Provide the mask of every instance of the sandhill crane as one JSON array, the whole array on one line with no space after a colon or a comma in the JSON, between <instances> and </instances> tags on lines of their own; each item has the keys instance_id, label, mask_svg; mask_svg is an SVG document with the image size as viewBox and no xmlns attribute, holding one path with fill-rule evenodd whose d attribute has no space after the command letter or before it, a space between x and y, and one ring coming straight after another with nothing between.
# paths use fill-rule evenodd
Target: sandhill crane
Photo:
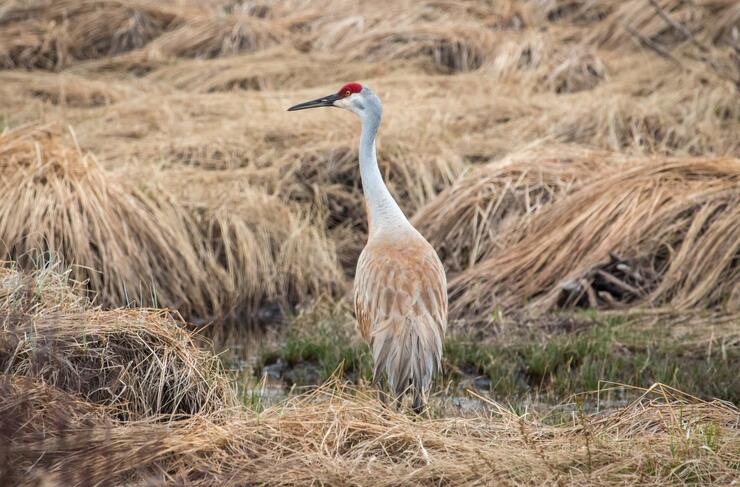
<instances>
[{"instance_id":1,"label":"sandhill crane","mask_svg":"<svg viewBox=\"0 0 740 487\"><path fill-rule=\"evenodd\" d=\"M343 86L337 93L293 106L289 111L321 107L337 107L346 109L358 115L362 124L359 151L360 176L365 199L369 230L368 240L358 260L354 286L355 311L360 333L370 347L374 363L374 384L382 386L386 378L398 406L404 393L413 392L413 409L420 413L425 407L433 376L439 370L447 318L447 289L445 272L438 256L432 247L410 223L384 184L377 162L375 141L382 114L382 106L378 97L368 88L357 83L350 83Z\"/></svg>"}]
</instances>

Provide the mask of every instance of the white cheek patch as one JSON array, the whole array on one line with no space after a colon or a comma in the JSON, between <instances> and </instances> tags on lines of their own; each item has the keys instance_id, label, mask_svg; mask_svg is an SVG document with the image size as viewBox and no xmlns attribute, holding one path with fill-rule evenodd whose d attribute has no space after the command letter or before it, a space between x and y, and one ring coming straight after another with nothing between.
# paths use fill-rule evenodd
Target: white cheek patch
<instances>
[{"instance_id":1,"label":"white cheek patch","mask_svg":"<svg viewBox=\"0 0 740 487\"><path fill-rule=\"evenodd\" d=\"M349 97L345 98L343 98L338 100L334 102L334 106L347 109L352 109L352 106L349 100Z\"/></svg>"},{"instance_id":2,"label":"white cheek patch","mask_svg":"<svg viewBox=\"0 0 740 487\"><path fill-rule=\"evenodd\" d=\"M341 99L334 102L334 106L346 109L356 114L361 115L364 110L364 105L361 99L352 95Z\"/></svg>"}]
</instances>

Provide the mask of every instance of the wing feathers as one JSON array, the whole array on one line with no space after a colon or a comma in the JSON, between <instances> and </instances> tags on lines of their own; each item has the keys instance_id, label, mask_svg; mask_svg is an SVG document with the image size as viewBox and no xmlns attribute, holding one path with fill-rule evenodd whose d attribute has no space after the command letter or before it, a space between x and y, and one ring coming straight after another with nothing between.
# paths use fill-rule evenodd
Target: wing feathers
<instances>
[{"instance_id":1,"label":"wing feathers","mask_svg":"<svg viewBox=\"0 0 740 487\"><path fill-rule=\"evenodd\" d=\"M447 304L446 281L443 268L436 254L429 244L423 241L414 245L376 245L369 243L360 256L355 281L355 308L361 335L370 345L375 365L374 372L376 379L385 371L392 391L399 395L412 386L416 395L426 395L431 386L432 376L440 367L443 341L446 328Z\"/></svg>"}]
</instances>

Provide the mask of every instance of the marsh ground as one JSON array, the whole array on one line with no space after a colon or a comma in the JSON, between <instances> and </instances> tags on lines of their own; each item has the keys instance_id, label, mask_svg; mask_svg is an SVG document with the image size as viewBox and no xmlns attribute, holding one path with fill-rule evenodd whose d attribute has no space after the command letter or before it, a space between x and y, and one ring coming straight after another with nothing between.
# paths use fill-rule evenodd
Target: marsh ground
<instances>
[{"instance_id":1,"label":"marsh ground","mask_svg":"<svg viewBox=\"0 0 740 487\"><path fill-rule=\"evenodd\" d=\"M0 234L0 304L3 333L0 351L0 444L0 473L12 483L75 485L122 483L229 485L570 484L588 485L729 484L738 478L738 366L740 355L740 7L737 2L664 0L593 1L220 1L11 0L0 6ZM383 408L366 387L370 372L368 352L357 336L348 297L356 260L365 238L366 224L356 161L358 127L355 118L340 112L286 113L287 106L334 91L348 80L365 82L382 97L385 113L378 146L381 171L402 208L439 252L449 276L450 322L443 367L429 415L421 419Z\"/></svg>"}]
</instances>

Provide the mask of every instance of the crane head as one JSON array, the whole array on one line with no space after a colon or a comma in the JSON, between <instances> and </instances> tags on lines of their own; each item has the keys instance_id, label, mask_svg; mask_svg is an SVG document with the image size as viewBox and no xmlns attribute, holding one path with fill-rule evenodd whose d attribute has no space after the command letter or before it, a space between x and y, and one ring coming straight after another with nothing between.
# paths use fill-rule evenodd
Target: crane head
<instances>
[{"instance_id":1,"label":"crane head","mask_svg":"<svg viewBox=\"0 0 740 487\"><path fill-rule=\"evenodd\" d=\"M354 112L361 105L360 100L364 92L369 91L358 83L348 83L343 86L337 92L320 98L295 105L289 108L288 111L294 111L322 107L338 107L348 109Z\"/></svg>"}]
</instances>

